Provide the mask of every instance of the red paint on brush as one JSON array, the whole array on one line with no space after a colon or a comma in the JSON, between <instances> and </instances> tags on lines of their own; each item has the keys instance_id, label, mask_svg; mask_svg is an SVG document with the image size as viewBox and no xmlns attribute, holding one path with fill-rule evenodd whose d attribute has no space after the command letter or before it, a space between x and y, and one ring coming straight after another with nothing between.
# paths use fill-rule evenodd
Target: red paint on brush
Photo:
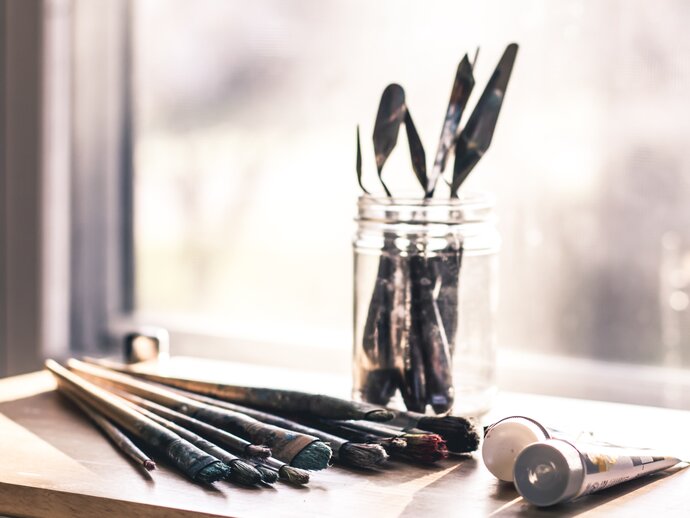
<instances>
[{"instance_id":1,"label":"red paint on brush","mask_svg":"<svg viewBox=\"0 0 690 518\"><path fill-rule=\"evenodd\" d=\"M445 441L439 434L405 434L403 437L407 443L407 447L403 451L403 455L415 461L426 463L431 463L448 458L449 452Z\"/></svg>"}]
</instances>

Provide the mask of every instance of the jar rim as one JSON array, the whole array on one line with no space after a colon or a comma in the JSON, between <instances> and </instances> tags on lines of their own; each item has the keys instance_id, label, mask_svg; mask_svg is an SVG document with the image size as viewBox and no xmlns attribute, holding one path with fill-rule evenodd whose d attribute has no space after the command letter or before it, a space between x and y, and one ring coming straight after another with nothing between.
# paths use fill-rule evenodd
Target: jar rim
<instances>
[{"instance_id":1,"label":"jar rim","mask_svg":"<svg viewBox=\"0 0 690 518\"><path fill-rule=\"evenodd\" d=\"M425 199L421 198L397 198L364 194L359 197L358 202L359 213L357 220L362 222L366 221L386 223L431 224L439 224L450 225L488 221L492 219L495 198L493 194L485 191L469 191L456 198Z\"/></svg>"},{"instance_id":2,"label":"jar rim","mask_svg":"<svg viewBox=\"0 0 690 518\"><path fill-rule=\"evenodd\" d=\"M447 206L451 208L474 206L485 208L492 208L495 204L495 195L488 191L468 191L463 193L457 198L425 198L403 197L391 197L379 195L361 194L358 199L358 204L372 204L386 206L434 207L443 206Z\"/></svg>"}]
</instances>

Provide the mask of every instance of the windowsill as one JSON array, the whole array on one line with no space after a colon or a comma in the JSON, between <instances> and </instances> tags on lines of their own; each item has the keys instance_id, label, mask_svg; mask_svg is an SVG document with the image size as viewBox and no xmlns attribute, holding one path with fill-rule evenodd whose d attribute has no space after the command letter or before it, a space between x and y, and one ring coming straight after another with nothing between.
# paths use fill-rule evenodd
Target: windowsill
<instances>
[{"instance_id":1,"label":"windowsill","mask_svg":"<svg viewBox=\"0 0 690 518\"><path fill-rule=\"evenodd\" d=\"M614 363L579 358L520 352L509 349L499 349L497 356L497 379L500 390L681 409L690 409L690 369ZM335 375L349 382L351 371L351 352L350 337L335 333L323 333L304 336L277 328L256 329L228 328L211 330L207 325L178 321L172 322L157 317L146 320L165 327L170 331L172 353L176 355L210 358L272 368L288 368L311 373L316 377L323 376L324 380L333 380Z\"/></svg>"}]
</instances>

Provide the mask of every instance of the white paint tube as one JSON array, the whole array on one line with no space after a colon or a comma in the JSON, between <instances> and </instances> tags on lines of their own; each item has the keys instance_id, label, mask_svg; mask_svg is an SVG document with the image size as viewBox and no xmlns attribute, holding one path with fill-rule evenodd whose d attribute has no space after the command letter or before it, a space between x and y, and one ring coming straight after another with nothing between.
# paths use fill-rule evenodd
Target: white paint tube
<instances>
[{"instance_id":1,"label":"white paint tube","mask_svg":"<svg viewBox=\"0 0 690 518\"><path fill-rule=\"evenodd\" d=\"M482 446L482 455L485 466L498 479L512 483L515 460L522 450L530 444L552 438L558 438L573 441L577 441L586 437L591 438L591 434L584 432L569 434L545 427L537 421L525 416L511 416L498 421L487 428Z\"/></svg>"},{"instance_id":2,"label":"white paint tube","mask_svg":"<svg viewBox=\"0 0 690 518\"><path fill-rule=\"evenodd\" d=\"M516 458L514 469L514 480L517 490L525 500L537 506L544 507L568 501L649 474L664 470L682 462L677 458L663 455L648 449L632 449L621 447L583 443L575 445L560 439L547 439L532 444L523 449Z\"/></svg>"}]
</instances>

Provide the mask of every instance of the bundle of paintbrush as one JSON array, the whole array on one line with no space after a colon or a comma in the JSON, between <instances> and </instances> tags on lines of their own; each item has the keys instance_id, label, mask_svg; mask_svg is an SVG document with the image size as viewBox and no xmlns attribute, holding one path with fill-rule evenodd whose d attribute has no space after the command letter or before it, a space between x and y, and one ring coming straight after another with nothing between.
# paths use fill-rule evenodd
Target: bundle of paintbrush
<instances>
[{"instance_id":1,"label":"bundle of paintbrush","mask_svg":"<svg viewBox=\"0 0 690 518\"><path fill-rule=\"evenodd\" d=\"M71 366L82 371L99 372L103 376L141 386L143 380L149 381L148 392L166 387L179 397L250 416L260 421L317 437L330 444L334 451L334 457L342 463L362 467L371 467L385 461L385 453L379 449L365 448L352 443L379 443L387 451L405 446L404 441L416 442L414 448L422 449L425 444L433 444L433 449L438 451L441 459L444 448L453 453L470 453L478 448L481 432L473 420L455 416L431 416L382 408L369 404L315 394L285 390L221 384L142 372L125 365L95 360L88 360L101 368L74 361L69 362ZM357 429L361 434L350 433L351 429ZM118 378L118 373L131 375Z\"/></svg>"},{"instance_id":2,"label":"bundle of paintbrush","mask_svg":"<svg viewBox=\"0 0 690 518\"><path fill-rule=\"evenodd\" d=\"M327 468L331 455L331 449L317 437L273 426L256 420L248 415L199 402L182 396L164 387L137 380L129 376L73 360L68 361L69 370L50 360L45 365L57 379L59 390L78 405L123 452L149 471L156 465L140 448L148 450L173 466L196 482L209 483L224 480L244 485L271 484L279 479L299 485L309 482L309 471Z\"/></svg>"},{"instance_id":3,"label":"bundle of paintbrush","mask_svg":"<svg viewBox=\"0 0 690 518\"><path fill-rule=\"evenodd\" d=\"M403 235L390 231L384 232L378 267L363 328L357 335L361 336L361 343L356 345L363 353L363 358L355 367L360 397L372 403L386 406L398 390L408 410L424 413L428 404L438 413L448 412L454 404L452 357L459 329L458 315L459 285L463 243L455 234L449 232L444 247L429 247L424 233L409 230ZM396 145L400 126L405 125L413 172L424 190L424 204L434 197L438 180L442 177L451 152L455 155L452 176L447 182L450 188L450 198L457 198L459 188L490 145L517 51L517 44L511 44L506 49L467 122L462 128L460 122L474 85L473 64L465 55L458 67L433 166L428 175L424 149L411 117L403 88L396 84L389 85L383 92L374 127L373 140L378 178L391 205L396 201L381 175L384 164ZM365 193L370 194L363 184L361 148L358 127L356 169L358 182ZM439 223L435 221L416 221L412 222L422 225Z\"/></svg>"}]
</instances>

